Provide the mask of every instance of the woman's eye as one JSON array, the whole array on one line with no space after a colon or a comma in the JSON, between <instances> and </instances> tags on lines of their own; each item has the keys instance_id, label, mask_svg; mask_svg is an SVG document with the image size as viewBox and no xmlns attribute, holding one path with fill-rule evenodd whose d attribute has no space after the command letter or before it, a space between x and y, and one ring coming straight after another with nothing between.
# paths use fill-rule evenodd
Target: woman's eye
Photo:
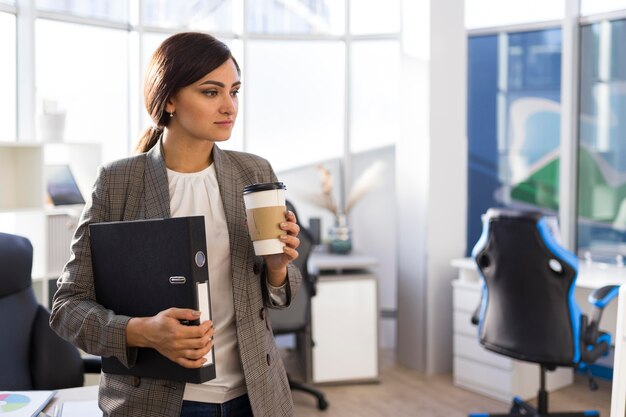
<instances>
[{"instance_id":1,"label":"woman's eye","mask_svg":"<svg viewBox=\"0 0 626 417\"><path fill-rule=\"evenodd\" d=\"M217 95L217 91L213 90L206 90L202 92L202 93L210 97L213 97Z\"/></svg>"},{"instance_id":2,"label":"woman's eye","mask_svg":"<svg viewBox=\"0 0 626 417\"><path fill-rule=\"evenodd\" d=\"M232 97L233 96L235 96L239 95L240 91L239 90L235 90L231 92Z\"/></svg>"}]
</instances>

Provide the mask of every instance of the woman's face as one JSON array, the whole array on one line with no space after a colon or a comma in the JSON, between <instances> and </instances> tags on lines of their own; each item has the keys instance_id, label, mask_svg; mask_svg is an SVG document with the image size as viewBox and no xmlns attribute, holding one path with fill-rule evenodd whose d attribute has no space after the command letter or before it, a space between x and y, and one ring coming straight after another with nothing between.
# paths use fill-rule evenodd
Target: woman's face
<instances>
[{"instance_id":1,"label":"woman's face","mask_svg":"<svg viewBox=\"0 0 626 417\"><path fill-rule=\"evenodd\" d=\"M167 126L170 134L183 138L215 142L229 140L238 111L238 92L241 84L237 70L233 61L229 59L223 64L196 82L181 89L169 101L165 111L174 113Z\"/></svg>"}]
</instances>

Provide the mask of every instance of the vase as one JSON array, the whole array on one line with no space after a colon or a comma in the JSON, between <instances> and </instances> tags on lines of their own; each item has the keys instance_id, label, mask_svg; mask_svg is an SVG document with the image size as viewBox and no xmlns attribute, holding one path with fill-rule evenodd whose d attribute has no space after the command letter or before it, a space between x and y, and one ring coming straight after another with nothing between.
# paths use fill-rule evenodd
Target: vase
<instances>
[{"instance_id":1,"label":"vase","mask_svg":"<svg viewBox=\"0 0 626 417\"><path fill-rule=\"evenodd\" d=\"M347 224L346 216L343 214L339 214L336 219L336 223L329 231L329 250L331 253L346 254L352 250L352 246L351 231Z\"/></svg>"}]
</instances>

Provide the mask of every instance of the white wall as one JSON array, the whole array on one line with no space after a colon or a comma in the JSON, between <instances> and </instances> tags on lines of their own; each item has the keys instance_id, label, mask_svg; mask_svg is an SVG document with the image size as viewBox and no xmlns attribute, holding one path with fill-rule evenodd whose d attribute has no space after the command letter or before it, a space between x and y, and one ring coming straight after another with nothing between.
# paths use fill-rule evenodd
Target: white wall
<instances>
[{"instance_id":1,"label":"white wall","mask_svg":"<svg viewBox=\"0 0 626 417\"><path fill-rule=\"evenodd\" d=\"M396 161L399 253L398 258L398 361L411 368L429 373L446 372L452 369L452 293L451 282L456 274L450 263L452 259L463 256L465 251L465 232L467 155L466 120L466 36L464 26L464 2L460 0L430 0L430 51L426 59L406 58L404 68L405 98L403 115L405 130L397 149Z\"/></svg>"}]
</instances>

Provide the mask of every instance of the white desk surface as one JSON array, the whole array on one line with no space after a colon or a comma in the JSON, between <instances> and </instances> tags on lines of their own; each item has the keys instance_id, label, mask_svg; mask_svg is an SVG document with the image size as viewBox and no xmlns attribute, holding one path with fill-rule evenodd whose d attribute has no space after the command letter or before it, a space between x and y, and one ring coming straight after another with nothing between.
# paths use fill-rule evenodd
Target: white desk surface
<instances>
[{"instance_id":1,"label":"white desk surface","mask_svg":"<svg viewBox=\"0 0 626 417\"><path fill-rule=\"evenodd\" d=\"M90 401L97 400L98 396L98 385L91 385L82 387L57 390L56 394L44 410L44 412L50 414L53 412L55 405L66 402L73 401ZM89 417L102 416L102 412L100 412L84 417Z\"/></svg>"},{"instance_id":2,"label":"white desk surface","mask_svg":"<svg viewBox=\"0 0 626 417\"><path fill-rule=\"evenodd\" d=\"M588 264L584 261L580 261L579 266L578 278L575 285L580 288L594 289L602 287L606 285L619 285L626 284L626 267L620 267L612 265L597 263ZM472 258L459 258L451 261L451 265L457 268L466 270L477 271L476 264ZM478 274L475 278L478 279Z\"/></svg>"},{"instance_id":3,"label":"white desk surface","mask_svg":"<svg viewBox=\"0 0 626 417\"><path fill-rule=\"evenodd\" d=\"M315 249L311 254L309 261L310 270L317 271L345 270L352 269L367 269L378 264L377 258L356 252L352 252L348 254L338 254L330 253L322 247Z\"/></svg>"}]
</instances>

